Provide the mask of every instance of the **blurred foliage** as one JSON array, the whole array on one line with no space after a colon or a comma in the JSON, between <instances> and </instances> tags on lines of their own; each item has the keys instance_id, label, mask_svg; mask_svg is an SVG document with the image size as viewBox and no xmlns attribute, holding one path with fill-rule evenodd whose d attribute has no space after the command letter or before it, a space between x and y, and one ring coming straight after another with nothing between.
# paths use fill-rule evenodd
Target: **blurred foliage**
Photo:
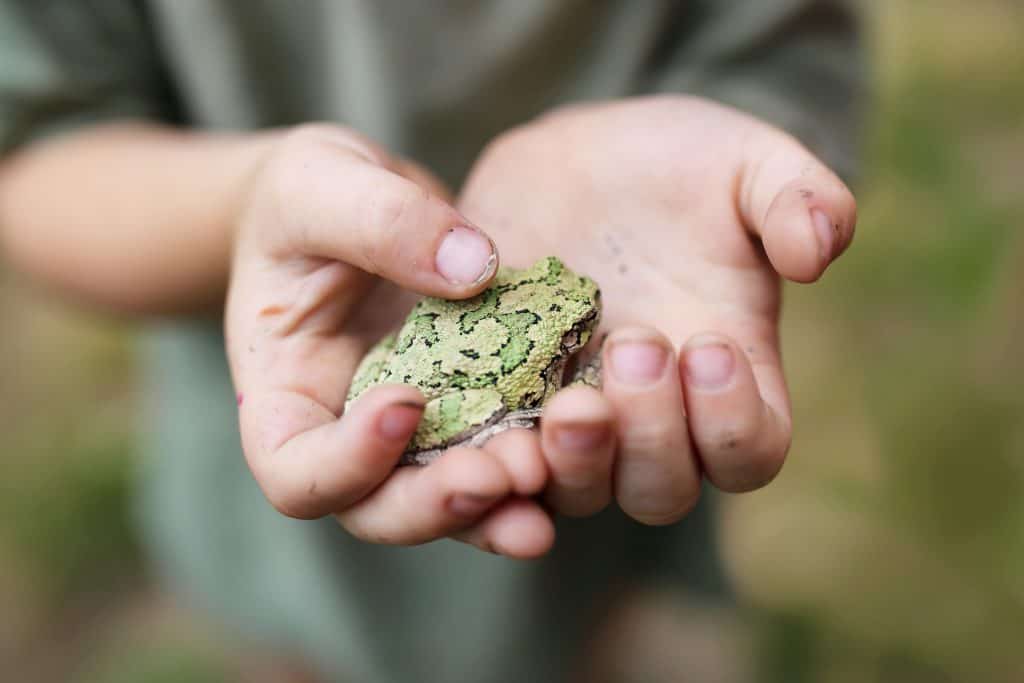
<instances>
[{"instance_id":1,"label":"blurred foliage","mask_svg":"<svg viewBox=\"0 0 1024 683\"><path fill-rule=\"evenodd\" d=\"M140 578L141 558L132 520L133 437L132 428L135 415L129 341L124 330L113 324L101 324L4 282L0 283L0 387L0 529L0 603L4 604L5 627L0 630L0 671L38 671L24 680L51 680L44 674L53 668L60 670L72 649L71 635L133 590ZM61 644L62 656L42 655L57 641Z\"/></svg>"},{"instance_id":2,"label":"blurred foliage","mask_svg":"<svg viewBox=\"0 0 1024 683\"><path fill-rule=\"evenodd\" d=\"M173 638L165 638L152 642L125 642L104 652L87 669L88 673L77 679L76 683L226 683L233 680L230 667L220 658L187 641Z\"/></svg>"},{"instance_id":3,"label":"blurred foliage","mask_svg":"<svg viewBox=\"0 0 1024 683\"><path fill-rule=\"evenodd\" d=\"M129 502L132 483L131 444L126 434L114 433L91 438L76 434L73 426L51 424L35 433L31 443L24 444L22 452L32 460L49 458L56 454L63 454L58 467L23 468L0 486L0 511L7 546L20 554L38 583L47 593L47 603L56 604L95 585L110 583L112 579L137 570L139 554L133 533Z\"/></svg>"},{"instance_id":4,"label":"blurred foliage","mask_svg":"<svg viewBox=\"0 0 1024 683\"><path fill-rule=\"evenodd\" d=\"M864 184L857 188L861 213L856 244L816 287L789 287L784 336L798 429L790 461L778 482L756 494L730 499L724 512L727 559L741 591L753 607L749 622L759 636L760 680L783 682L1023 681L1024 665L1018 646L1024 623L1024 450L1023 340L1024 244L1018 228L1024 205L1024 52L1021 44L1024 4L1013 0L952 1L880 0L869 4L877 94L866 131ZM117 323L97 321L0 280L0 595L5 617L0 627L0 671L26 671L21 680L77 680L87 683L245 680L227 654L201 644L217 639L196 616L175 613L173 628L150 628L169 608L152 600L132 522L133 430L141 413L134 385L130 331Z\"/></svg>"},{"instance_id":5,"label":"blurred foliage","mask_svg":"<svg viewBox=\"0 0 1024 683\"><path fill-rule=\"evenodd\" d=\"M784 335L795 402L797 433L790 462L780 480L761 493L732 501L727 535L734 574L764 615L762 663L777 681L1024 681L1024 662L1017 648L1024 619L1024 451L1021 340L1024 246L1017 228L1024 209L1024 53L1019 40L1024 8L1019 2L874 4L876 98L866 140L865 183L857 190L861 212L855 246L817 287L791 288Z\"/></svg>"}]
</instances>

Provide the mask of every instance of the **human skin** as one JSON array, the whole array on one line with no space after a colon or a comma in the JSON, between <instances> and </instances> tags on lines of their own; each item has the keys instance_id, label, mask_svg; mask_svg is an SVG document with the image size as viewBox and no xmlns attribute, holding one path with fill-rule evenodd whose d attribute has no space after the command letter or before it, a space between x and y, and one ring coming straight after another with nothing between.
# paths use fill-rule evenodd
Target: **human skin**
<instances>
[{"instance_id":1,"label":"human skin","mask_svg":"<svg viewBox=\"0 0 1024 683\"><path fill-rule=\"evenodd\" d=\"M781 278L804 283L814 281L851 244L856 220L855 199L839 178L792 137L741 112L697 98L662 96L565 108L505 134L483 151L456 204L463 213L489 230L507 263L522 264L548 253L561 254L571 267L596 279L603 289L603 389L567 388L547 406L535 447L543 453L552 478L545 492L548 503L564 513L589 516L614 500L627 514L646 524L668 524L681 518L697 501L702 476L724 491L744 492L766 485L780 470L790 443L792 419L778 340Z\"/></svg>"},{"instance_id":2,"label":"human skin","mask_svg":"<svg viewBox=\"0 0 1024 683\"><path fill-rule=\"evenodd\" d=\"M72 296L103 308L135 315L218 312L228 291L225 318L227 350L238 392L243 449L255 477L275 508L299 518L334 515L349 532L370 542L412 544L449 536L513 557L535 557L554 543L551 513L535 500L542 492L553 513L591 515L614 498L627 514L649 524L678 520L695 502L701 473L725 490L748 490L764 484L779 470L789 441L790 413L777 347L778 277L811 281L849 244L855 219L853 199L839 181L792 138L736 112L690 98L660 98L575 108L538 120L497 139L482 156L456 207L429 174L342 127L325 125L239 136L208 135L129 122L94 128L30 146L0 166L0 223L7 255L24 270ZM493 247L477 224L489 232L510 265L553 252L601 282L605 290L606 368L604 390L564 389L545 412L540 433L511 430L479 449L455 448L431 467L393 469L422 409L423 397L410 386L378 386L340 417L348 381L365 347L400 320L417 293L463 299L483 289L494 271ZM615 239L624 245L617 261L606 258Z\"/></svg>"}]
</instances>

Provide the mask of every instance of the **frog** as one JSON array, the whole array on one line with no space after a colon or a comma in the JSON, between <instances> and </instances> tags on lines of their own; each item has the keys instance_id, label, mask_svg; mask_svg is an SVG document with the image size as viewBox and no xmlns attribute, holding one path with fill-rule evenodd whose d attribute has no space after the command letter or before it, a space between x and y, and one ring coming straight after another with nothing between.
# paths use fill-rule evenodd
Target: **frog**
<instances>
[{"instance_id":1,"label":"frog","mask_svg":"<svg viewBox=\"0 0 1024 683\"><path fill-rule=\"evenodd\" d=\"M384 383L401 383L417 387L426 399L422 419L399 461L399 465L427 465L455 446L480 447L495 435L511 428L536 428L545 403L567 382L566 371L572 360L577 366L569 381L599 386L599 354L580 364L578 356L594 335L601 316L601 291L593 279L574 272L556 257L549 256L524 269L500 267L491 285L476 296L459 301L427 296L417 302L398 331L383 338L366 353L356 370L346 398L346 408L369 388Z\"/></svg>"}]
</instances>

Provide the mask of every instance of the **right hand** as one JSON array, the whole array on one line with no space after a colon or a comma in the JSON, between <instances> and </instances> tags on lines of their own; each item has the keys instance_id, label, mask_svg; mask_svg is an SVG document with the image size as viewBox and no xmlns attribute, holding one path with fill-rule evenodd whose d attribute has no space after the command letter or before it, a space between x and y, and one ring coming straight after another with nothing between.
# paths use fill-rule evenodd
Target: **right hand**
<instances>
[{"instance_id":1,"label":"right hand","mask_svg":"<svg viewBox=\"0 0 1024 683\"><path fill-rule=\"evenodd\" d=\"M494 275L498 257L493 242L449 205L443 185L419 167L393 158L359 135L340 127L311 124L283 133L247 182L240 207L225 322L227 351L238 396L242 444L249 467L270 502L283 514L306 520L332 514L352 535L371 542L408 545L452 535L487 550L517 557L536 557L551 548L554 530L548 515L528 498L543 489L548 475L535 436L513 429L491 440L485 448L453 448L431 466L394 468L422 414L424 398L415 387L383 384L367 392L342 416L342 406L357 364L370 344L398 326L418 293L452 299L468 298L485 288Z\"/></svg>"}]
</instances>

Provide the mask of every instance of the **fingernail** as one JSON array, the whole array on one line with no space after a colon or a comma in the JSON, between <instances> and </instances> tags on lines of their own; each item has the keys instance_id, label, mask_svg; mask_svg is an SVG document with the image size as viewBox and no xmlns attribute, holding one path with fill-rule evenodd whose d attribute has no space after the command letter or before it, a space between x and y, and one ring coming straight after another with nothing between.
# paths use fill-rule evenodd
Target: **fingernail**
<instances>
[{"instance_id":1,"label":"fingernail","mask_svg":"<svg viewBox=\"0 0 1024 683\"><path fill-rule=\"evenodd\" d=\"M572 423L560 425L555 429L553 435L556 445L560 450L572 452L585 452L593 450L605 442L608 437L610 430L606 423Z\"/></svg>"},{"instance_id":2,"label":"fingernail","mask_svg":"<svg viewBox=\"0 0 1024 683\"><path fill-rule=\"evenodd\" d=\"M424 409L423 405L413 402L399 402L385 408L378 421L378 432L383 439L398 441L407 441L416 430Z\"/></svg>"},{"instance_id":3,"label":"fingernail","mask_svg":"<svg viewBox=\"0 0 1024 683\"><path fill-rule=\"evenodd\" d=\"M614 343L609 353L609 359L613 376L619 381L627 384L638 385L650 384L661 377L666 366L667 352L661 345L653 343L636 341L623 341Z\"/></svg>"},{"instance_id":4,"label":"fingernail","mask_svg":"<svg viewBox=\"0 0 1024 683\"><path fill-rule=\"evenodd\" d=\"M705 339L699 338L691 341L685 353L686 369L686 376L690 383L698 388L709 390L719 389L727 385L735 371L735 362L732 350L729 346L714 338L710 337Z\"/></svg>"},{"instance_id":5,"label":"fingernail","mask_svg":"<svg viewBox=\"0 0 1024 683\"><path fill-rule=\"evenodd\" d=\"M472 494L461 493L453 495L450 499L448 505L450 512L461 517L472 518L479 516L497 502L497 498Z\"/></svg>"},{"instance_id":6,"label":"fingernail","mask_svg":"<svg viewBox=\"0 0 1024 683\"><path fill-rule=\"evenodd\" d=\"M831 259L833 251L835 235L832 223L828 215L816 208L811 211L812 218L821 256L825 260Z\"/></svg>"},{"instance_id":7,"label":"fingernail","mask_svg":"<svg viewBox=\"0 0 1024 683\"><path fill-rule=\"evenodd\" d=\"M473 284L488 280L498 264L494 244L478 230L466 227L455 227L448 231L436 252L435 263L437 271L448 281L453 284Z\"/></svg>"}]
</instances>

